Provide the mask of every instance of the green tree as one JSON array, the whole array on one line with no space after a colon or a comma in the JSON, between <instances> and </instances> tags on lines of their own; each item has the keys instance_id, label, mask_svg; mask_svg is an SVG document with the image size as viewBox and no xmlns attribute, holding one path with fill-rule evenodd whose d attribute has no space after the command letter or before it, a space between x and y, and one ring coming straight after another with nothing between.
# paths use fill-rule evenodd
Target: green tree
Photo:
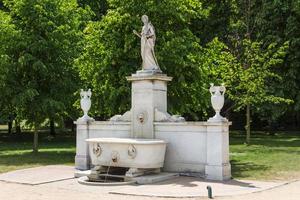
<instances>
[{"instance_id":1,"label":"green tree","mask_svg":"<svg viewBox=\"0 0 300 200\"><path fill-rule=\"evenodd\" d=\"M0 48L0 86L1 96L2 98L0 102L0 118L8 122L8 128L9 126L8 132L11 133L12 131L12 123L13 117L12 117L15 111L10 100L9 96L10 92L10 88L7 87L7 75L9 71L9 66L11 62L11 58L10 55L14 52L12 51L11 50L11 46L17 46L17 40L15 39L19 37L19 33L16 29L16 28L12 23L11 17L5 12L1 10L0 11L0 39L1 43Z\"/></svg>"},{"instance_id":2,"label":"green tree","mask_svg":"<svg viewBox=\"0 0 300 200\"><path fill-rule=\"evenodd\" d=\"M13 39L16 43L8 43L9 47L3 53L7 56L8 62L2 67L6 70L5 77L5 86L8 92L3 98L9 100L9 105L11 105L17 114L17 118L26 120L34 128L34 151L37 152L38 136L37 131L41 123L47 118L54 119L58 119L67 114L70 103L74 100L73 93L78 89L78 76L75 68L72 67L74 59L80 52L81 48L82 30L86 22L89 18L89 11L78 7L76 1L44 0L39 1L31 0L16 0L14 1L4 1L5 5L9 10L8 13L11 19L11 23L15 28L18 34Z\"/></svg>"},{"instance_id":3,"label":"green tree","mask_svg":"<svg viewBox=\"0 0 300 200\"><path fill-rule=\"evenodd\" d=\"M208 10L202 8L202 4L198 1L181 0L145 1L130 0L126 1L116 0L109 0L107 14L98 22L91 22L85 30L86 35L85 40L85 50L81 57L77 60L77 64L80 71L80 75L86 86L93 89L97 102L93 102L96 115L106 118L114 114L123 112L129 109L130 101L130 86L125 77L141 68L140 47L140 40L131 32L134 30L140 30L142 25L140 18L143 14L147 14L150 20L155 27L157 36L156 45L156 53L159 65L163 72L174 78L168 89L169 109L172 113L180 113L189 118L203 117L209 104L208 83L207 70L202 65L207 58L204 57L204 50L200 44L200 39L192 32L193 23L208 16Z\"/></svg>"},{"instance_id":4,"label":"green tree","mask_svg":"<svg viewBox=\"0 0 300 200\"><path fill-rule=\"evenodd\" d=\"M216 77L223 81L228 88L227 92L229 99L233 101L235 110L238 111L246 109L246 123L245 127L246 133L246 143L250 145L251 110L252 110L258 113L264 104L270 104L291 103L291 100L275 95L271 84L273 79L282 80L279 74L274 73L274 68L278 67L284 60L288 46L288 42L281 46L272 43L265 48L263 46L263 42L255 42L245 39L239 44L238 58L234 53L228 55L235 55L226 62L231 64L229 65L218 63L214 71ZM215 49L215 52L220 51L225 48L228 49L224 44ZM220 55L217 52L216 55Z\"/></svg>"},{"instance_id":5,"label":"green tree","mask_svg":"<svg viewBox=\"0 0 300 200\"><path fill-rule=\"evenodd\" d=\"M288 43L272 41L259 40L257 36L259 32L258 23L259 22L262 9L263 2L258 0L246 0L248 1L238 0L231 3L230 27L228 29L227 38L225 39L228 49L235 58L235 60L231 67L226 66L218 68L217 73L222 72L219 76L222 76L222 79L229 88L228 91L228 96L233 102L235 110L246 109L246 123L245 127L246 131L246 142L250 144L251 111L261 113L263 106L272 103L278 104L281 102L290 102L286 100L283 95L276 93L275 86L281 79L277 72L278 67L282 64L285 58L288 47Z\"/></svg>"},{"instance_id":6,"label":"green tree","mask_svg":"<svg viewBox=\"0 0 300 200\"><path fill-rule=\"evenodd\" d=\"M96 22L96 20L100 20L106 13L108 8L107 9L108 5L107 0L79 0L77 1L79 5L80 6L84 8L87 6L89 6L93 12L94 13L93 18Z\"/></svg>"},{"instance_id":7,"label":"green tree","mask_svg":"<svg viewBox=\"0 0 300 200\"><path fill-rule=\"evenodd\" d=\"M263 1L259 12L257 15L257 30L256 37L260 40L270 43L274 42L279 43L284 43L285 41L289 41L289 47L287 51L287 55L285 60L281 65L281 67L276 69L277 73L281 74L284 84L277 84L276 81L273 85L274 87L273 91L280 95L291 99L295 102L292 106L288 105L282 105L278 106L270 105L265 105L260 113L263 118L267 119L270 125L275 124L274 122L284 113L290 117L286 117L290 123L295 117L300 123L300 96L299 92L300 87L300 83L299 79L300 75L300 51L299 53L300 45L300 4L299 0L280 0L276 1ZM271 120L265 116L272 116ZM281 120L287 122L283 117Z\"/></svg>"}]
</instances>

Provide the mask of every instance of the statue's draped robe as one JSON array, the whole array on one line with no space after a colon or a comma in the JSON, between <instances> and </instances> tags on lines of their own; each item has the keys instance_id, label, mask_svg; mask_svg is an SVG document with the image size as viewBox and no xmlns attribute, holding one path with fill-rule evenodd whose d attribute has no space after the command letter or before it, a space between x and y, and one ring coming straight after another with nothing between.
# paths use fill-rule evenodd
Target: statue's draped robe
<instances>
[{"instance_id":1,"label":"statue's draped robe","mask_svg":"<svg viewBox=\"0 0 300 200\"><path fill-rule=\"evenodd\" d=\"M142 65L143 70L159 70L159 68L155 55L154 51L155 41L155 35L154 28L151 23L147 23L149 24L144 25L142 29L141 38L141 54L143 62Z\"/></svg>"}]
</instances>

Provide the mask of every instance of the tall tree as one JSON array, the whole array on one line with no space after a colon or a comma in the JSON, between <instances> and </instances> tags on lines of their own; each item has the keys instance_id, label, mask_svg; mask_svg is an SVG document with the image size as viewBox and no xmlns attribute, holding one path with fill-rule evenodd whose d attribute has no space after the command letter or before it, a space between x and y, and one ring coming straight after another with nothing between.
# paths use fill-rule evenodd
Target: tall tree
<instances>
[{"instance_id":1,"label":"tall tree","mask_svg":"<svg viewBox=\"0 0 300 200\"><path fill-rule=\"evenodd\" d=\"M264 103L273 103L278 104L281 102L291 102L282 96L274 93L273 85L269 84L274 80L281 80L280 76L276 72L276 67L283 63L288 47L288 43L267 42L263 40L261 41L258 40L258 28L257 26L260 13L262 6L262 2L257 0L238 1L240 0L234 2L235 6L234 14L232 16L231 30L229 34L227 43L232 53L236 58L236 64L233 68L233 73L223 72L225 82L232 88L229 91L229 96L234 102L237 110L246 109L246 123L245 127L246 133L246 142L250 144L251 110L258 111L262 108Z\"/></svg>"},{"instance_id":2,"label":"tall tree","mask_svg":"<svg viewBox=\"0 0 300 200\"><path fill-rule=\"evenodd\" d=\"M16 112L18 118L26 119L29 124L33 126L35 132L34 137L34 151L37 152L37 146L38 136L37 131L40 125L46 118L56 119L67 114L70 102L72 102L73 94L77 89L78 78L76 70L73 67L73 62L80 52L81 47L82 29L89 16L89 11L79 8L76 1L46 0L37 1L33 0L18 0L10 1L4 1L5 5L9 10L11 21L18 33L14 39L17 43L4 50L10 62L4 64L6 70L5 77L5 84L9 91L4 98L10 100L10 103Z\"/></svg>"},{"instance_id":3,"label":"tall tree","mask_svg":"<svg viewBox=\"0 0 300 200\"><path fill-rule=\"evenodd\" d=\"M9 66L11 62L11 56L13 52L10 47L18 45L16 38L18 38L20 33L16 30L16 27L12 24L12 20L9 14L5 12L2 10L0 10L0 39L1 43L0 48L0 86L1 96L2 98L0 102L0 118L8 122L8 132L10 133L12 132L13 116L13 115L15 111L10 100L10 99L9 95L11 91L7 84L7 75L9 71Z\"/></svg>"},{"instance_id":4,"label":"tall tree","mask_svg":"<svg viewBox=\"0 0 300 200\"><path fill-rule=\"evenodd\" d=\"M300 45L300 0L279 0L277 1L263 1L261 8L257 16L257 28L256 35L259 40L263 40L267 43L277 42L278 43L282 43L289 40L289 47L287 51L287 55L285 60L281 65L281 67L276 70L282 76L284 84L273 83L273 89L277 94L282 95L288 98L293 99L294 103L292 106L285 106L283 105L279 106L265 105L260 113L262 117L267 119L271 125L284 113L286 113L286 117L280 119L286 123L291 122L298 121L298 126L300 126L300 96L299 92L300 86L300 82L298 77L300 77L300 51L299 53ZM267 116L272 116L272 118L267 118ZM290 119L285 122L285 118Z\"/></svg>"}]
</instances>

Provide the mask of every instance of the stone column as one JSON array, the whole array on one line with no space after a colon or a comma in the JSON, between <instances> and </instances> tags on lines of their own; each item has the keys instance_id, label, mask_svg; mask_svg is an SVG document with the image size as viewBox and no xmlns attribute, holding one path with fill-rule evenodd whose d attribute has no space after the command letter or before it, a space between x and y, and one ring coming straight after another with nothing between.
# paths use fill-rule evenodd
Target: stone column
<instances>
[{"instance_id":1,"label":"stone column","mask_svg":"<svg viewBox=\"0 0 300 200\"><path fill-rule=\"evenodd\" d=\"M205 174L207 179L214 180L227 180L231 178L231 166L229 160L229 125L231 125L231 122L222 121L220 122L207 122L207 162L205 168Z\"/></svg>"},{"instance_id":2,"label":"stone column","mask_svg":"<svg viewBox=\"0 0 300 200\"><path fill-rule=\"evenodd\" d=\"M77 126L76 131L76 149L75 164L75 168L79 170L86 170L90 169L90 160L88 143L85 140L89 138L89 121L84 121L76 120L78 121L74 122Z\"/></svg>"},{"instance_id":3,"label":"stone column","mask_svg":"<svg viewBox=\"0 0 300 200\"><path fill-rule=\"evenodd\" d=\"M145 138L154 139L154 114L155 108L162 112L167 112L167 82L172 80L172 77L169 77L164 74L156 74L146 75L134 74L126 79L132 82L132 94L131 123L132 126L131 131L131 136L134 138Z\"/></svg>"}]
</instances>

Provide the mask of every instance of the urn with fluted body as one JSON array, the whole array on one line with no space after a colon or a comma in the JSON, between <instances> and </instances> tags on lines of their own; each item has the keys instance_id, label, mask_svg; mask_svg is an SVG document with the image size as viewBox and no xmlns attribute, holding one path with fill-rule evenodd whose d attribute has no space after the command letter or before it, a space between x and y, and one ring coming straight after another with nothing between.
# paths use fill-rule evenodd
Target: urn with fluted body
<instances>
[{"instance_id":1,"label":"urn with fluted body","mask_svg":"<svg viewBox=\"0 0 300 200\"><path fill-rule=\"evenodd\" d=\"M82 88L80 94L81 97L80 104L82 111L83 109L84 115L78 120L86 121L93 120L93 118L89 117L88 114L89 109L90 111L91 105L91 97L92 93L90 89L89 89L86 91L85 92Z\"/></svg>"},{"instance_id":2,"label":"urn with fluted body","mask_svg":"<svg viewBox=\"0 0 300 200\"><path fill-rule=\"evenodd\" d=\"M214 84L211 84L210 90L209 90L211 94L211 100L212 106L215 111L216 115L208 120L209 121L227 121L227 119L221 116L220 113L220 112L224 105L224 96L226 89L224 85L218 86L214 86Z\"/></svg>"}]
</instances>

